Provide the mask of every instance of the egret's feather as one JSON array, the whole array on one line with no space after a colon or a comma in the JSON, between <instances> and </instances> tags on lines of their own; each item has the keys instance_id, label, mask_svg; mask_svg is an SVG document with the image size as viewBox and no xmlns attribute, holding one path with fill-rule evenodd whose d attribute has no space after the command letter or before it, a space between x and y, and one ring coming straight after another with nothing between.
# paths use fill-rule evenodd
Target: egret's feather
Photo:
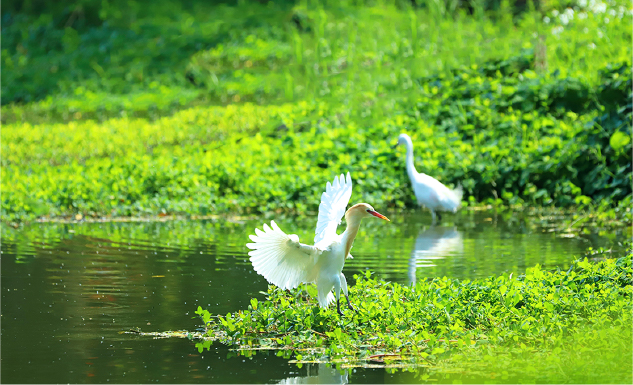
<instances>
[{"instance_id":1,"label":"egret's feather","mask_svg":"<svg viewBox=\"0 0 633 385\"><path fill-rule=\"evenodd\" d=\"M316 247L295 242L272 221L272 228L264 223L264 232L256 229L257 237L250 236L254 243L249 243L245 245L250 249L249 256L255 270L273 284L283 289L291 289L296 287L306 279L314 265L315 260L312 256L321 252Z\"/></svg>"},{"instance_id":2,"label":"egret's feather","mask_svg":"<svg viewBox=\"0 0 633 385\"><path fill-rule=\"evenodd\" d=\"M331 185L328 181L326 186L326 190L322 195L319 207L318 220L315 233L314 244L320 248L325 248L334 241L337 235L336 230L341 221L341 219L344 215L352 193L352 180L348 171L346 178L343 174L336 177Z\"/></svg>"},{"instance_id":3,"label":"egret's feather","mask_svg":"<svg viewBox=\"0 0 633 385\"><path fill-rule=\"evenodd\" d=\"M334 287L333 283L331 286L327 287L322 286L318 288L318 301L320 306L324 308L326 308L329 304L335 300L335 297L332 292L332 288Z\"/></svg>"}]
</instances>

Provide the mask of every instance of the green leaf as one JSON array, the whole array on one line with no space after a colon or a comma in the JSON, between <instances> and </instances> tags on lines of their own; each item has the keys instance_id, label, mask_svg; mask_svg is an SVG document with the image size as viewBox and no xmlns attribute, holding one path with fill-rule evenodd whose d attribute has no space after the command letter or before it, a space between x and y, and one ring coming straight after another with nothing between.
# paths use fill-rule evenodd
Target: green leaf
<instances>
[{"instance_id":1,"label":"green leaf","mask_svg":"<svg viewBox=\"0 0 633 385\"><path fill-rule=\"evenodd\" d=\"M617 151L627 145L631 142L631 140L630 136L629 136L624 133L620 131L616 131L611 137L609 142L611 147L615 150Z\"/></svg>"}]
</instances>

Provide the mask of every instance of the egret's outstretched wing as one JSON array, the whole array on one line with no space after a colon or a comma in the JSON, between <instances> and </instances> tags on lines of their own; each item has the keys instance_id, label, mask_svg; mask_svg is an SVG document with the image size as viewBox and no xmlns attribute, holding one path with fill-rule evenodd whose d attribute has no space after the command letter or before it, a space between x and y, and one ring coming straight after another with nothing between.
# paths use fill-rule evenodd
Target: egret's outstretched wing
<instances>
[{"instance_id":1,"label":"egret's outstretched wing","mask_svg":"<svg viewBox=\"0 0 633 385\"><path fill-rule=\"evenodd\" d=\"M248 254L255 270L273 284L283 289L293 289L306 280L316 261L316 257L322 252L316 247L300 243L297 235L293 234L289 235L284 233L275 222L271 221L272 228L265 224L263 225L264 231L255 228L256 235L250 235L250 239L254 242L246 245L251 250Z\"/></svg>"},{"instance_id":2,"label":"egret's outstretched wing","mask_svg":"<svg viewBox=\"0 0 633 385\"><path fill-rule=\"evenodd\" d=\"M352 194L352 181L349 171L346 177L342 174L334 179L333 183L328 182L326 186L326 191L322 194L314 240L315 246L322 248L328 246L333 241L337 234L336 230L341 221Z\"/></svg>"}]
</instances>

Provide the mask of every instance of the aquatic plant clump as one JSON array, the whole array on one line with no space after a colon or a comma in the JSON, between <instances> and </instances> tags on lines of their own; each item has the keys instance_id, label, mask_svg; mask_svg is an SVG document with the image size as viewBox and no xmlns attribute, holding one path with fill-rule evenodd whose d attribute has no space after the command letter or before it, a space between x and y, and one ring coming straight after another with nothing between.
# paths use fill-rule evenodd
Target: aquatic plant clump
<instances>
[{"instance_id":1,"label":"aquatic plant clump","mask_svg":"<svg viewBox=\"0 0 633 385\"><path fill-rule=\"evenodd\" d=\"M414 286L405 286L372 278L371 273L355 275L356 284L350 288L350 297L358 312L346 311L343 317L337 316L335 308L319 309L311 286L285 292L270 285L265 302L253 298L247 310L216 316L199 307L196 313L204 320L208 336L230 345L246 356L258 350L277 350L297 364L316 362L335 362L343 368L378 364L389 367L408 368L420 366L447 368L464 361L474 365L495 350L517 355L530 354L543 358L554 352L564 351L570 354L590 354L604 348L603 337L616 333L621 340L614 345L624 349L617 353L618 360L628 357L629 365L631 360L631 331L632 257L630 249L626 257L605 260L595 264L578 260L566 271L546 271L537 265L519 277L503 276L472 280L440 278L421 282ZM198 343L198 349L211 346L211 341ZM559 354L559 361L568 356Z\"/></svg>"}]
</instances>

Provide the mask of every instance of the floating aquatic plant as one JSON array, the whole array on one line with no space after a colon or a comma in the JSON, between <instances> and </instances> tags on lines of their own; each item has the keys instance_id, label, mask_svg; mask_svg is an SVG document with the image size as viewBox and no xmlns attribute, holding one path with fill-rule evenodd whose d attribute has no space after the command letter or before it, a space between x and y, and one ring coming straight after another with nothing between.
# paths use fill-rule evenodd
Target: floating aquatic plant
<instances>
[{"instance_id":1,"label":"floating aquatic plant","mask_svg":"<svg viewBox=\"0 0 633 385\"><path fill-rule=\"evenodd\" d=\"M537 266L518 276L503 276L472 280L440 278L419 282L414 286L406 286L372 278L371 273L355 275L356 284L350 288L350 297L359 311L340 317L333 308L319 309L309 292L315 290L309 286L286 292L270 285L265 302L253 298L247 309L223 315L213 315L199 306L196 312L205 323L207 341L197 343L198 349L209 348L215 340L232 346L243 355L248 356L259 350L276 350L294 363L333 362L344 368L372 365L406 368L421 366L444 367L455 365L458 358L473 361L493 350L511 351L515 354L539 353L545 355L558 351L593 346L605 348L601 337L618 333L629 343L622 354L631 356L631 304L632 284L631 249L626 257L609 259L594 264L586 260L578 260L567 270L546 271Z\"/></svg>"}]
</instances>

